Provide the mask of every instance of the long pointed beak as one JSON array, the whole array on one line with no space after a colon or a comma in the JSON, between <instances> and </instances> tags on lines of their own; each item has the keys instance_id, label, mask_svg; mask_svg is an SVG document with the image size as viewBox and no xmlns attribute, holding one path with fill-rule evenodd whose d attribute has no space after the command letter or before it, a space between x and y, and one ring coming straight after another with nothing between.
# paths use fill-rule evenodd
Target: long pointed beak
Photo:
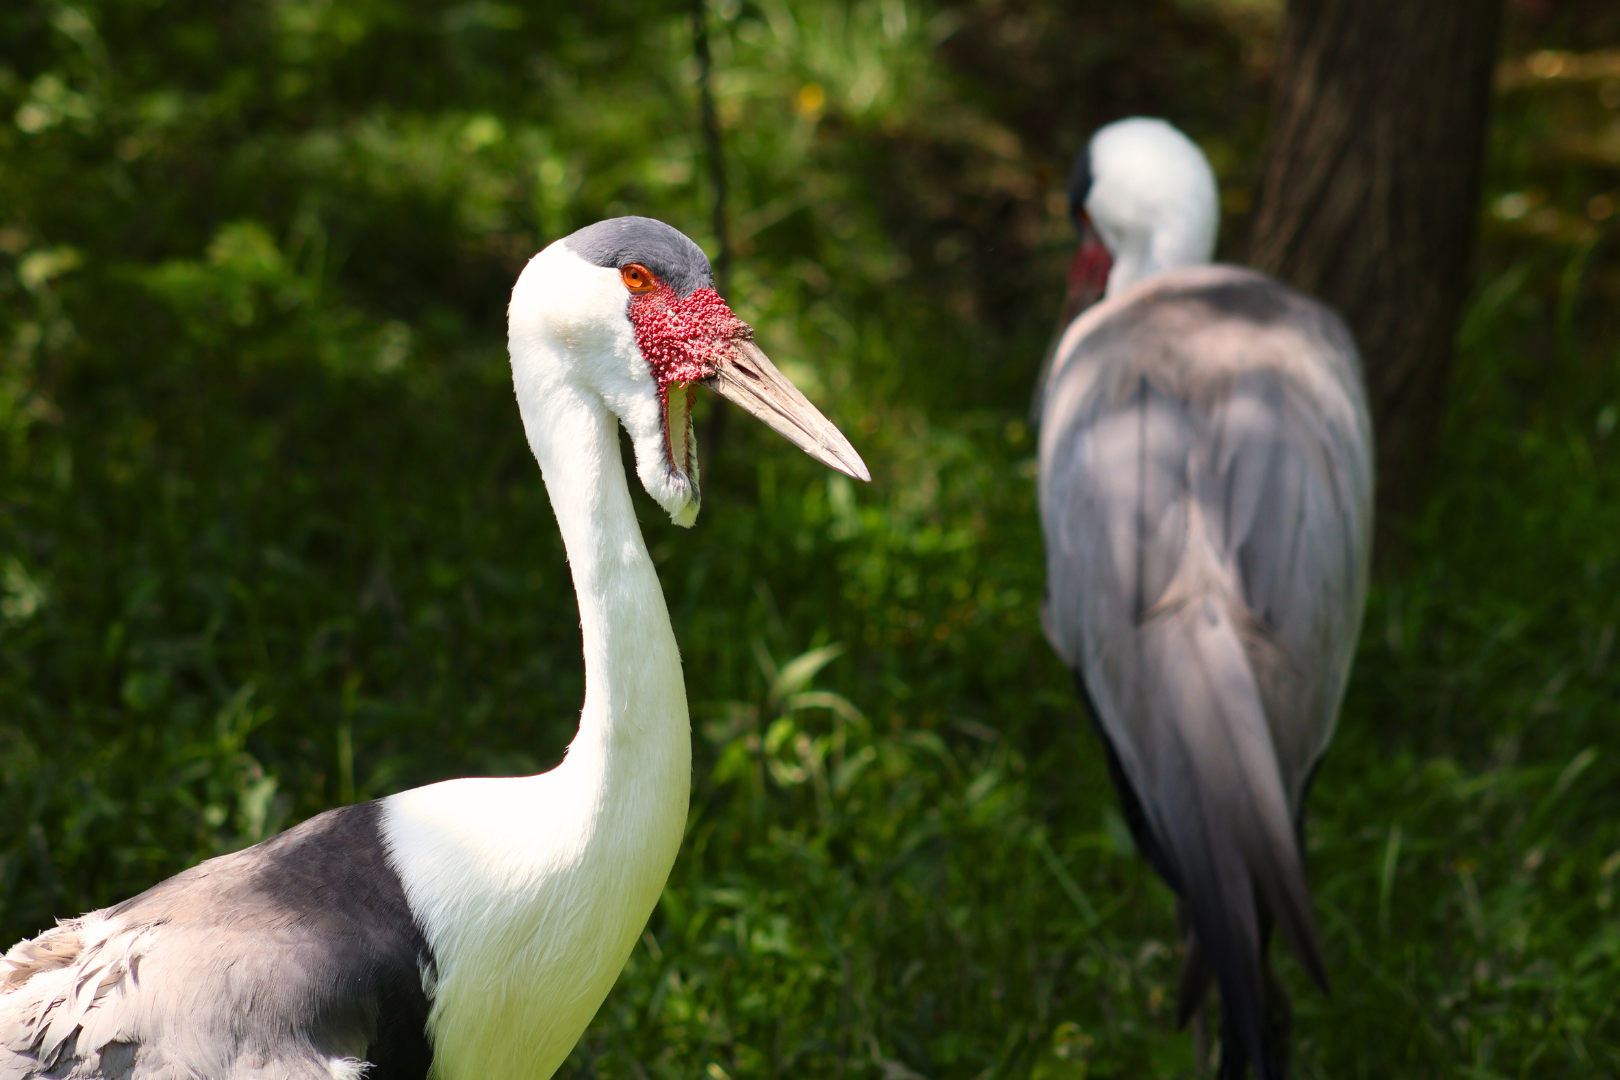
<instances>
[{"instance_id":1,"label":"long pointed beak","mask_svg":"<svg viewBox=\"0 0 1620 1080\"><path fill-rule=\"evenodd\" d=\"M714 390L768 425L815 459L855 479L870 481L870 474L857 452L840 431L816 409L751 340L734 341L730 357L716 365L715 374L704 381Z\"/></svg>"}]
</instances>

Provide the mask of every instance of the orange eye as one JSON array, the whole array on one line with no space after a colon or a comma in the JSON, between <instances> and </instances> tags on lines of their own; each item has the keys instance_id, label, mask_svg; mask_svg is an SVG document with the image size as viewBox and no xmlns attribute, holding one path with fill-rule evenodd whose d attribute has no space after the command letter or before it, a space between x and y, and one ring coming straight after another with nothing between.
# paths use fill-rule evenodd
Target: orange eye
<instances>
[{"instance_id":1,"label":"orange eye","mask_svg":"<svg viewBox=\"0 0 1620 1080\"><path fill-rule=\"evenodd\" d=\"M625 286L632 292L641 293L650 291L656 286L656 280L651 272L645 266L632 263L621 268L621 278Z\"/></svg>"}]
</instances>

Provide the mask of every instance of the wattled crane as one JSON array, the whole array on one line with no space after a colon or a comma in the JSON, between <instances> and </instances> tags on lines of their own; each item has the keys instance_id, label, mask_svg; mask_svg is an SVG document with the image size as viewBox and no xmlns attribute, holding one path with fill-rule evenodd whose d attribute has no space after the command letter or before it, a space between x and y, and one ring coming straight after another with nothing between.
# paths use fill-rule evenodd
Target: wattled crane
<instances>
[{"instance_id":1,"label":"wattled crane","mask_svg":"<svg viewBox=\"0 0 1620 1080\"><path fill-rule=\"evenodd\" d=\"M1070 210L1082 241L1070 272L1068 319L1037 392L1040 509L1047 548L1046 634L1074 677L1102 739L1126 820L1143 854L1179 897L1186 947L1177 1012L1183 1025L1203 1003L1212 977L1222 996L1221 1078L1237 1080L1251 1062L1260 1080L1280 1080L1287 1067L1291 1008L1267 956L1275 925L1311 979L1326 987L1303 860L1303 808L1309 785L1333 732L1364 608L1372 516L1371 433L1355 344L1341 320L1325 306L1258 272L1210 264L1218 222L1217 190L1209 162L1192 142L1163 120L1123 120L1099 130L1076 162L1069 188Z\"/></svg>"},{"instance_id":2,"label":"wattled crane","mask_svg":"<svg viewBox=\"0 0 1620 1080\"><path fill-rule=\"evenodd\" d=\"M50 1076L142 1080L402 1080L545 1080L565 1058L615 981L665 884L688 818L690 727L680 661L660 586L636 520L619 451L618 426L629 430L640 482L677 524L692 525L700 503L691 416L692 384L706 383L830 466L864 481L868 471L850 444L773 366L714 289L709 263L696 243L660 221L631 217L603 221L555 242L531 260L516 283L509 311L509 344L517 402L564 540L580 611L587 689L577 734L562 764L541 776L452 780L325 812L259 845L202 863L123 903L70 920L11 949L0 963L0 1080Z\"/></svg>"}]
</instances>

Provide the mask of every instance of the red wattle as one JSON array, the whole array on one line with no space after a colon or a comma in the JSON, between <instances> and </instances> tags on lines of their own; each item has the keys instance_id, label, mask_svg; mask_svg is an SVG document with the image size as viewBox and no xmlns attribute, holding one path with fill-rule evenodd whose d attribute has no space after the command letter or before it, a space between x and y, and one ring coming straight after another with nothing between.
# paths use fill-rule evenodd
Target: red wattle
<instances>
[{"instance_id":1,"label":"red wattle","mask_svg":"<svg viewBox=\"0 0 1620 1080\"><path fill-rule=\"evenodd\" d=\"M1106 288L1113 261L1106 247L1088 230L1079 247L1068 273L1068 284L1071 295L1092 292L1099 298Z\"/></svg>"},{"instance_id":2,"label":"red wattle","mask_svg":"<svg viewBox=\"0 0 1620 1080\"><path fill-rule=\"evenodd\" d=\"M730 341L752 337L752 329L733 314L726 303L713 288L698 289L681 299L667 284L659 282L653 290L631 296L629 312L639 347L651 367L661 395L665 395L670 384L704 379L712 375L720 353Z\"/></svg>"}]
</instances>

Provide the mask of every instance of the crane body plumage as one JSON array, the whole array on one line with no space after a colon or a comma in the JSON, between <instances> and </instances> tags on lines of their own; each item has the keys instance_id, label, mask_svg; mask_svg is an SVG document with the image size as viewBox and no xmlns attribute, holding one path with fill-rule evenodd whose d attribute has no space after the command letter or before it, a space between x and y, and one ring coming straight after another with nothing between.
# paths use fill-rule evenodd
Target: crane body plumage
<instances>
[{"instance_id":1,"label":"crane body plumage","mask_svg":"<svg viewBox=\"0 0 1620 1080\"><path fill-rule=\"evenodd\" d=\"M658 221L625 217L600 223L548 247L530 262L514 290L508 326L514 385L526 433L557 515L580 608L587 688L578 733L558 767L538 776L450 780L322 814L254 847L204 862L123 903L74 919L14 947L0 962L0 1080L69 1077L79 1080L473 1080L545 1080L563 1062L615 981L663 888L685 830L690 780L690 733L681 662L659 583L637 523L619 451L618 427L629 430L643 487L682 525L697 516L698 478L691 437L689 382L705 381L832 466L865 480L858 455L752 344L752 332L714 295L708 261L690 240Z\"/></svg>"},{"instance_id":2,"label":"crane body plumage","mask_svg":"<svg viewBox=\"0 0 1620 1080\"><path fill-rule=\"evenodd\" d=\"M1095 279L1109 272L1104 298L1084 310L1062 334L1040 388L1040 508L1047 549L1046 634L1072 672L1102 739L1127 820L1144 855L1180 898L1188 946L1178 1007L1184 1023L1216 981L1222 999L1222 1077L1236 1080L1251 1063L1262 1080L1279 1080L1287 1068L1287 1002L1266 957L1274 925L1312 978L1326 987L1304 865L1303 818L1306 791L1333 733L1358 634L1367 581L1372 515L1371 431L1354 341L1332 310L1264 275L1231 266L1206 265L1214 226L1195 265L1159 266L1123 279L1084 246L1119 229L1106 192L1080 190L1076 202L1084 263ZM1197 149L1161 121L1123 121L1146 154L1134 161L1099 160L1100 131L1085 169L1114 169L1113 190L1138 191L1116 174L1152 167L1157 144L1178 164ZM1198 190L1193 216L1206 216L1213 193ZM1152 229L1155 207L1135 211L1135 225Z\"/></svg>"}]
</instances>

